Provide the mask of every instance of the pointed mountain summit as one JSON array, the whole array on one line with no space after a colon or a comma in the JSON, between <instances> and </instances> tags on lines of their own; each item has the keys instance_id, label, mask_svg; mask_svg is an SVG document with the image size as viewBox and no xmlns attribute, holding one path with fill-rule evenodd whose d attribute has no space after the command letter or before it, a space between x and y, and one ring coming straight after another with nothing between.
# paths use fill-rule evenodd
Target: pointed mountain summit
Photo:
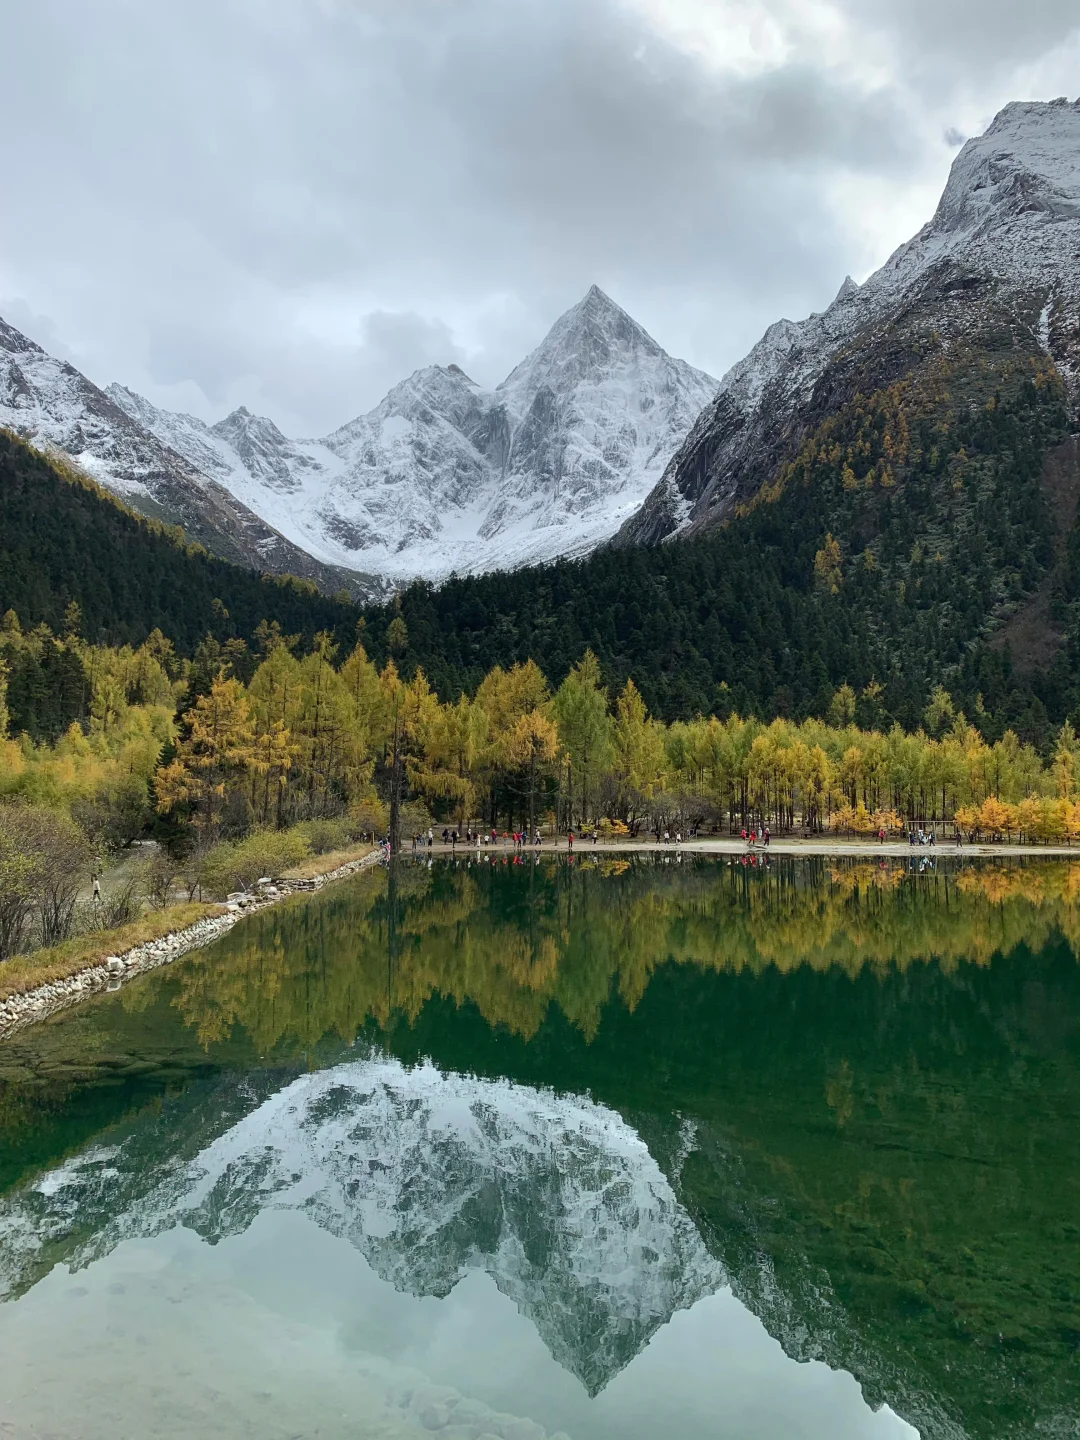
<instances>
[{"instance_id":1,"label":"pointed mountain summit","mask_svg":"<svg viewBox=\"0 0 1080 1440\"><path fill-rule=\"evenodd\" d=\"M1047 103L1017 102L1004 107L984 134L967 142L955 160L935 216L928 227L930 232L989 236L991 226L1019 221L1026 215L1054 220L1080 219L1080 100L1075 105L1061 99Z\"/></svg>"},{"instance_id":2,"label":"pointed mountain summit","mask_svg":"<svg viewBox=\"0 0 1080 1440\"><path fill-rule=\"evenodd\" d=\"M840 302L850 296L858 293L860 287L849 274L845 278L834 300L834 303Z\"/></svg>"},{"instance_id":3,"label":"pointed mountain summit","mask_svg":"<svg viewBox=\"0 0 1080 1440\"><path fill-rule=\"evenodd\" d=\"M120 408L320 562L379 575L392 582L501 568L585 553L612 535L641 502L715 390L715 380L670 356L624 311L595 285L555 323L540 344L494 391L485 391L456 364L427 366L396 385L376 408L317 441L291 441L270 421L241 407L214 425L162 411L118 385L109 392Z\"/></svg>"},{"instance_id":4,"label":"pointed mountain summit","mask_svg":"<svg viewBox=\"0 0 1080 1440\"><path fill-rule=\"evenodd\" d=\"M542 342L497 388L498 394L529 402L537 389L546 384L555 392L563 392L573 386L606 378L615 367L624 368L631 358L639 364L643 356L655 361L669 358L645 330L594 284L584 298L560 317Z\"/></svg>"},{"instance_id":5,"label":"pointed mountain summit","mask_svg":"<svg viewBox=\"0 0 1080 1440\"><path fill-rule=\"evenodd\" d=\"M519 528L531 518L533 528L558 533L580 527L579 537L544 555L582 553L612 532L608 525L616 510L627 514L644 476L659 472L679 433L685 433L716 387L712 378L667 355L650 335L594 284L583 299L559 318L540 345L498 386L494 396L508 418L509 442L502 485L481 532L486 537Z\"/></svg>"},{"instance_id":6,"label":"pointed mountain summit","mask_svg":"<svg viewBox=\"0 0 1080 1440\"><path fill-rule=\"evenodd\" d=\"M249 449L255 451L276 450L288 445L288 441L271 419L255 415L243 405L209 428L237 450Z\"/></svg>"},{"instance_id":7,"label":"pointed mountain summit","mask_svg":"<svg viewBox=\"0 0 1080 1440\"><path fill-rule=\"evenodd\" d=\"M294 472L298 455L296 448L270 419L253 414L242 405L221 421L209 428L211 432L225 442L239 458L246 472L266 485L290 490L298 487Z\"/></svg>"},{"instance_id":8,"label":"pointed mountain summit","mask_svg":"<svg viewBox=\"0 0 1080 1440\"><path fill-rule=\"evenodd\" d=\"M779 321L723 379L712 404L703 412L645 503L620 534L620 543L654 543L676 533L692 533L725 522L764 485L772 483L811 433L855 393L870 395L937 364L957 364L962 353L997 364L1005 346L1016 361L1054 361L1075 409L1080 398L1080 326L1076 307L1080 286L1080 104L1061 100L1006 105L983 135L967 141L955 159L942 198L932 219L860 287L846 280L829 309L802 322Z\"/></svg>"}]
</instances>

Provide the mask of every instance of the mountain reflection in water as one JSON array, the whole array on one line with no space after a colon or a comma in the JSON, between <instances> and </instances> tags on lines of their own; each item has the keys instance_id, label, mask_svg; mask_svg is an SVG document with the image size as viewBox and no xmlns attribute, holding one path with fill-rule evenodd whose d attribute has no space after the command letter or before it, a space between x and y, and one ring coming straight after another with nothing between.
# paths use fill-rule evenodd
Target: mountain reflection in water
<instances>
[{"instance_id":1,"label":"mountain reflection in water","mask_svg":"<svg viewBox=\"0 0 1080 1440\"><path fill-rule=\"evenodd\" d=\"M599 1392L677 1311L727 1283L792 1355L851 1371L872 1406L885 1402L928 1436L1079 1434L1080 1250L1080 864L867 866L779 860L766 869L686 857L666 864L589 855L569 864L407 863L248 919L215 946L0 1048L0 1294L20 1296L59 1261L85 1264L125 1239L181 1224L212 1241L243 1231L264 1210L298 1209L360 1250L377 1273L408 1293L445 1296L470 1269L485 1270L590 1393Z\"/></svg>"}]
</instances>

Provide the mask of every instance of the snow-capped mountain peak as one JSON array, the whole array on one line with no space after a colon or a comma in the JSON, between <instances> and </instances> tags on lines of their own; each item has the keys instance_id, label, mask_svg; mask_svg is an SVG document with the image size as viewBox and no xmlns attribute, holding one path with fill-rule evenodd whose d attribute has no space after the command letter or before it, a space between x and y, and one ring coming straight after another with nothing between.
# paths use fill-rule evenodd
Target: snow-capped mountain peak
<instances>
[{"instance_id":1,"label":"snow-capped mountain peak","mask_svg":"<svg viewBox=\"0 0 1080 1440\"><path fill-rule=\"evenodd\" d=\"M496 394L521 407L530 404L536 392L545 384L556 394L582 383L603 383L615 371L623 370L646 357L653 362L668 358L648 333L594 284L584 298L557 321L542 343L497 387Z\"/></svg>"},{"instance_id":2,"label":"snow-capped mountain peak","mask_svg":"<svg viewBox=\"0 0 1080 1440\"><path fill-rule=\"evenodd\" d=\"M553 326L541 343L494 391L487 391L455 364L425 366L392 388L378 406L319 440L291 441L270 421L241 407L214 426L163 411L118 386L111 393L117 404L321 562L374 572L399 583L420 576L438 580L453 571L479 571L585 553L613 533L645 496L716 386L712 378L667 355L652 337L596 285Z\"/></svg>"},{"instance_id":3,"label":"snow-capped mountain peak","mask_svg":"<svg viewBox=\"0 0 1080 1440\"><path fill-rule=\"evenodd\" d=\"M0 357L9 352L0 392L0 421L66 451L100 480L157 515L164 496L173 508L165 511L215 548L214 529L202 523L207 508L221 529L219 495L234 504L255 537L254 563L315 575L336 590L345 578L370 589L418 578L441 579L453 571L482 571L583 554L613 534L646 496L715 389L716 381L669 355L595 284L494 392L479 385L456 364L426 366L394 386L378 406L319 440L290 440L272 420L241 406L215 424L162 409L123 385L102 392L0 321ZM139 464L118 463L138 434ZM71 424L71 414L93 410L95 424ZM169 472L169 483L142 478L155 469Z\"/></svg>"},{"instance_id":4,"label":"snow-capped mountain peak","mask_svg":"<svg viewBox=\"0 0 1080 1440\"><path fill-rule=\"evenodd\" d=\"M12 354L35 355L44 356L46 352L37 343L14 328L0 317L0 347Z\"/></svg>"},{"instance_id":5,"label":"snow-capped mountain peak","mask_svg":"<svg viewBox=\"0 0 1080 1440\"><path fill-rule=\"evenodd\" d=\"M247 473L269 486L292 490L299 488L299 482L294 472L298 465L302 468L299 452L269 418L254 415L242 405L210 428L211 432L225 441L239 459Z\"/></svg>"},{"instance_id":6,"label":"snow-capped mountain peak","mask_svg":"<svg viewBox=\"0 0 1080 1440\"><path fill-rule=\"evenodd\" d=\"M221 482L228 478L232 470L228 448L217 440L212 429L197 417L161 410L144 397L124 386L112 383L104 393L130 418L191 463L199 473Z\"/></svg>"},{"instance_id":7,"label":"snow-capped mountain peak","mask_svg":"<svg viewBox=\"0 0 1080 1440\"><path fill-rule=\"evenodd\" d=\"M336 436L351 434L358 427L361 432L377 418L381 421L394 416L407 419L441 420L457 425L485 403L483 390L458 367L433 365L420 369L393 387L375 410L348 423L326 438L326 443L332 444ZM398 438L398 427L391 427L391 438Z\"/></svg>"},{"instance_id":8,"label":"snow-capped mountain peak","mask_svg":"<svg viewBox=\"0 0 1080 1440\"><path fill-rule=\"evenodd\" d=\"M975 232L1031 212L1058 218L1080 218L1080 105L1061 99L1047 103L1017 102L1004 107L984 134L967 142L954 162L946 187L929 229L933 232Z\"/></svg>"},{"instance_id":9,"label":"snow-capped mountain peak","mask_svg":"<svg viewBox=\"0 0 1080 1440\"><path fill-rule=\"evenodd\" d=\"M844 280L835 298L833 304L838 303L858 293L860 288L857 282L848 274Z\"/></svg>"}]
</instances>

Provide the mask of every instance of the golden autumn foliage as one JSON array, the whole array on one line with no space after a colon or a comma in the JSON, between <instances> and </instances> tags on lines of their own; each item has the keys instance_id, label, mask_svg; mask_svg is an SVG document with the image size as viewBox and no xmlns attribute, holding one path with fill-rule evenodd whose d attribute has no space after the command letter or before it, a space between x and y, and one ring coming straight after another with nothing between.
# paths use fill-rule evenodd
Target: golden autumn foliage
<instances>
[{"instance_id":1,"label":"golden autumn foliage","mask_svg":"<svg viewBox=\"0 0 1080 1440\"><path fill-rule=\"evenodd\" d=\"M842 556L840 544L831 533L826 536L824 545L815 553L814 570L815 581L820 589L829 594L838 594L842 583Z\"/></svg>"},{"instance_id":2,"label":"golden autumn foliage","mask_svg":"<svg viewBox=\"0 0 1080 1440\"><path fill-rule=\"evenodd\" d=\"M666 725L651 715L632 678L616 696L608 692L597 658L588 652L554 692L533 662L491 670L472 693L441 701L420 669L407 679L391 659L380 672L359 644L343 660L325 635L301 658L283 637L267 630L261 659L246 684L231 672L226 646L195 696L174 712L190 671L159 634L137 650L82 647L83 662L92 680L90 716L51 745L0 739L0 797L24 799L87 816L92 829L126 840L138 835L155 808L209 839L351 815L366 833L382 826L394 791L428 822L467 828L620 824L633 836L650 829L729 831L768 825L778 834L794 832L872 835L949 826L986 840L1065 844L1080 838L1080 744L1070 725L1063 726L1047 761L1010 731L991 745L939 685L928 699L923 729L873 728L883 689L877 681L836 689L825 721L703 716Z\"/></svg>"},{"instance_id":3,"label":"golden autumn foliage","mask_svg":"<svg viewBox=\"0 0 1080 1440\"><path fill-rule=\"evenodd\" d=\"M938 686L926 710L928 731L868 730L855 725L856 713L875 708L882 688L873 680L858 694L846 684L835 693L828 722L709 717L665 725L651 717L632 679L612 702L593 656L587 655L553 695L535 664L492 669L473 695L441 703L421 671L406 683L391 660L380 675L359 646L339 672L324 653L300 662L281 649L267 659L250 682L250 715L239 682L220 680L184 719L176 759L159 773L158 794L163 807L185 799L207 806L227 772L250 791L256 820L264 824L297 818L298 800L310 815L373 803L377 776L392 771L395 746L410 793L460 830L505 815L508 826L556 810L563 826L619 821L633 834L645 826L725 828L767 823L779 833L801 829L868 836L953 823L979 838L1065 843L1080 836L1072 799L1080 770L1080 748L1070 727L1064 726L1049 766L1011 732L990 746ZM199 792L201 773L211 793Z\"/></svg>"},{"instance_id":4,"label":"golden autumn foliage","mask_svg":"<svg viewBox=\"0 0 1080 1440\"><path fill-rule=\"evenodd\" d=\"M230 781L242 778L256 765L255 732L249 701L242 685L235 679L220 678L214 681L209 694L200 697L183 718L189 733L178 743L176 758L157 772L158 809L166 813L183 803L194 804L203 823L209 826L217 819L224 805Z\"/></svg>"}]
</instances>

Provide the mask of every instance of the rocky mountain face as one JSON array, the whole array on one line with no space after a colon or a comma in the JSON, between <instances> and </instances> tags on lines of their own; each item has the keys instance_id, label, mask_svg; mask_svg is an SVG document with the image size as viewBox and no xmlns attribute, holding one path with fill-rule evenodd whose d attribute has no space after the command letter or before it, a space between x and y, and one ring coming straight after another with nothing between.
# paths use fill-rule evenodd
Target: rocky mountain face
<instances>
[{"instance_id":1,"label":"rocky mountain face","mask_svg":"<svg viewBox=\"0 0 1080 1440\"><path fill-rule=\"evenodd\" d=\"M345 585L359 594L371 593L372 585L360 577L320 563L249 509L219 478L221 471L199 465L145 425L135 408L120 405L68 363L57 360L0 318L0 423L44 450L59 451L142 513L183 528L190 537L227 560L273 573L290 573L313 580L324 589L335 590Z\"/></svg>"},{"instance_id":2,"label":"rocky mountain face","mask_svg":"<svg viewBox=\"0 0 1080 1440\"><path fill-rule=\"evenodd\" d=\"M275 1093L270 1077L225 1078L211 1094L196 1087L163 1115L146 1116L111 1144L102 1141L0 1201L0 1300L18 1295L60 1260L78 1269L126 1240L184 1224L212 1243L246 1229L264 1208L294 1209L360 1250L376 1272L402 1292L444 1297L470 1269L483 1269L532 1322L553 1356L595 1394L635 1357L672 1314L726 1283L643 1141L616 1113L587 1099L441 1072L429 1064L412 1069L378 1056L301 1076Z\"/></svg>"},{"instance_id":3,"label":"rocky mountain face","mask_svg":"<svg viewBox=\"0 0 1080 1440\"><path fill-rule=\"evenodd\" d=\"M613 534L651 489L715 388L714 379L667 355L652 338L596 286L559 320L542 343L493 391L485 391L454 365L423 368L391 390L377 408L318 441L290 441L270 421L240 409L212 428L193 418L164 412L119 385L107 392L117 406L322 563L366 570L395 582L504 568L585 553Z\"/></svg>"},{"instance_id":4,"label":"rocky mountain face","mask_svg":"<svg viewBox=\"0 0 1080 1440\"><path fill-rule=\"evenodd\" d=\"M859 395L870 395L942 361L980 363L979 356L1051 357L1076 407L1080 372L1080 101L1007 105L983 136L968 141L958 156L934 218L861 286L847 279L829 309L797 324L783 319L772 325L748 356L729 371L640 510L620 531L620 543L654 543L676 534L694 534L728 520L778 474L822 423Z\"/></svg>"}]
</instances>

